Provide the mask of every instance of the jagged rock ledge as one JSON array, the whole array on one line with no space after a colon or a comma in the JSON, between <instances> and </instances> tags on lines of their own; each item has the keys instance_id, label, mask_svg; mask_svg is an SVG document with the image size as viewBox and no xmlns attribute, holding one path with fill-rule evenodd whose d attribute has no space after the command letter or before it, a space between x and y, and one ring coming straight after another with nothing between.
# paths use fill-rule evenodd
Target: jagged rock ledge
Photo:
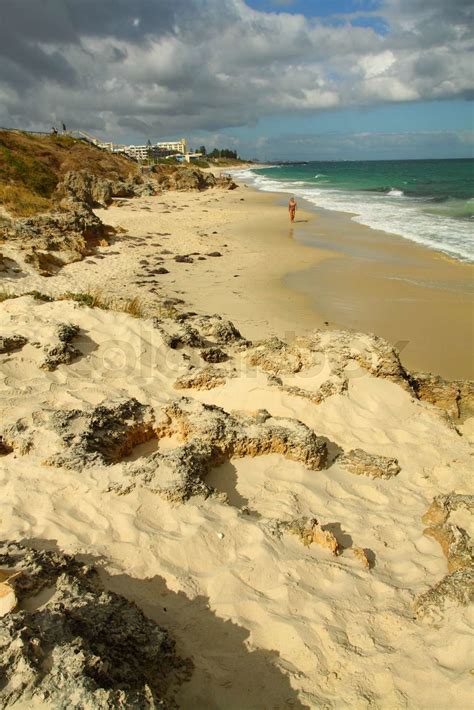
<instances>
[{"instance_id":1,"label":"jagged rock ledge","mask_svg":"<svg viewBox=\"0 0 474 710\"><path fill-rule=\"evenodd\" d=\"M1 543L0 548L0 569L9 575L9 583L15 594L18 606L0 617L0 704L5 708L22 701L25 705L44 702L56 708L72 708L76 710L90 707L106 710L113 708L176 708L173 697L177 684L189 678L192 662L177 657L175 643L168 632L146 617L136 605L119 595L105 590L95 569L59 552L38 551L23 544ZM35 601L39 592L43 593L41 602Z\"/></svg>"},{"instance_id":2,"label":"jagged rock ledge","mask_svg":"<svg viewBox=\"0 0 474 710\"><path fill-rule=\"evenodd\" d=\"M427 591L418 595L414 603L414 609L417 616L422 617L426 616L436 619L441 618L448 608L455 606L465 606L474 600L474 563L473 542L466 530L450 520L456 512L461 510L472 517L474 513L474 496L452 493L436 497L430 507L423 516L422 521L428 526L424 529L424 534L434 538L440 545L447 560L448 574L440 581Z\"/></svg>"}]
</instances>

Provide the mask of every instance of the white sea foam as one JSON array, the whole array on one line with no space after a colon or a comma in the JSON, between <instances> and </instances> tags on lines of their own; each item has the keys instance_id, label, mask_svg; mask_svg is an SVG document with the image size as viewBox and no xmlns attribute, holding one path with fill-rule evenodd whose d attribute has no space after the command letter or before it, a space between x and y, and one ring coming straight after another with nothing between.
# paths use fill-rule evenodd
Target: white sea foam
<instances>
[{"instance_id":1,"label":"white sea foam","mask_svg":"<svg viewBox=\"0 0 474 710\"><path fill-rule=\"evenodd\" d=\"M474 242L472 223L468 220L454 219L448 216L423 211L430 204L423 199L405 196L403 192L395 189L386 194L363 192L346 192L301 182L280 180L261 175L251 170L233 172L237 179L244 180L265 192L287 192L304 199L316 206L330 210L352 213L352 220L378 230L398 235L463 261L474 262Z\"/></svg>"}]
</instances>

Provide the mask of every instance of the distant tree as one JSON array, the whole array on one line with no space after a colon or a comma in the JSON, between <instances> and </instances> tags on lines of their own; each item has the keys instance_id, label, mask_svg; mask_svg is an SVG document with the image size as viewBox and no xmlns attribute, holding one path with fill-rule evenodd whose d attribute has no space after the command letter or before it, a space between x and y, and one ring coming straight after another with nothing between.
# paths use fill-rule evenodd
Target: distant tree
<instances>
[{"instance_id":1,"label":"distant tree","mask_svg":"<svg viewBox=\"0 0 474 710\"><path fill-rule=\"evenodd\" d=\"M197 152L199 152L204 156L208 155L207 154L206 148L203 144L198 150Z\"/></svg>"},{"instance_id":2,"label":"distant tree","mask_svg":"<svg viewBox=\"0 0 474 710\"><path fill-rule=\"evenodd\" d=\"M227 148L221 149L214 148L212 152L208 154L208 157L214 159L222 158L238 160L239 159L236 151Z\"/></svg>"}]
</instances>

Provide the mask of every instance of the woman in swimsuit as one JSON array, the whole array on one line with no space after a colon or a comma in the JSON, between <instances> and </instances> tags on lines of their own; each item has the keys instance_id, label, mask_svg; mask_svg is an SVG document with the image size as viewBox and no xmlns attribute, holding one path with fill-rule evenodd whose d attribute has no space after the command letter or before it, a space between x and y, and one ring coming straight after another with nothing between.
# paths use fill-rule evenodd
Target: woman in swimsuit
<instances>
[{"instance_id":1,"label":"woman in swimsuit","mask_svg":"<svg viewBox=\"0 0 474 710\"><path fill-rule=\"evenodd\" d=\"M291 197L289 201L289 206L288 206L290 218L290 222L294 222L297 205L296 201L294 197Z\"/></svg>"}]
</instances>

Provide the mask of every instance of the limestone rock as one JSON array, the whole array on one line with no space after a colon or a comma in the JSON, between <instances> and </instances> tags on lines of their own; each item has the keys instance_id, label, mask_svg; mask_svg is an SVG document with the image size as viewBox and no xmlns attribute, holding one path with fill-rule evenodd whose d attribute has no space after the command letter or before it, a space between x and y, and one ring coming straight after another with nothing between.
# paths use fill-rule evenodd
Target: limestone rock
<instances>
[{"instance_id":1,"label":"limestone rock","mask_svg":"<svg viewBox=\"0 0 474 710\"><path fill-rule=\"evenodd\" d=\"M135 197L154 196L157 192L157 181L153 179L148 179L141 175L137 174L129 176L126 180L119 180L115 182L112 187L112 193L114 197L130 198Z\"/></svg>"},{"instance_id":2,"label":"limestone rock","mask_svg":"<svg viewBox=\"0 0 474 710\"><path fill-rule=\"evenodd\" d=\"M5 444L22 455L32 452L43 458L45 464L79 470L91 465L106 465L122 459L137 445L154 437L153 424L154 420L152 409L134 399L108 400L93 408L82 410L49 410L45 408L39 411L34 411L29 419L24 418L4 428L1 433Z\"/></svg>"},{"instance_id":3,"label":"limestone rock","mask_svg":"<svg viewBox=\"0 0 474 710\"><path fill-rule=\"evenodd\" d=\"M355 449L341 455L337 458L337 462L345 468L351 473L358 475L364 475L373 478L389 479L397 475L401 470L399 465L397 459L369 454L361 449Z\"/></svg>"},{"instance_id":4,"label":"limestone rock","mask_svg":"<svg viewBox=\"0 0 474 710\"><path fill-rule=\"evenodd\" d=\"M308 547L314 543L329 550L334 555L338 555L339 547L336 537L331 532L323 529L316 518L300 518L288 522L281 525L281 529L288 533L296 535L300 538L303 544Z\"/></svg>"},{"instance_id":5,"label":"limestone rock","mask_svg":"<svg viewBox=\"0 0 474 710\"><path fill-rule=\"evenodd\" d=\"M200 333L214 343L221 346L235 344L240 345L244 343L248 346L248 341L245 341L240 332L231 321L224 319L216 314L211 316L198 316L193 318L193 324L198 331Z\"/></svg>"},{"instance_id":6,"label":"limestone rock","mask_svg":"<svg viewBox=\"0 0 474 710\"><path fill-rule=\"evenodd\" d=\"M183 313L173 318L162 319L158 318L153 319L154 327L159 330L166 344L173 349L187 346L193 348L217 348L221 346L229 346L233 345L239 348L248 347L249 343L242 336L232 322L224 319L217 315L209 316L199 316L195 314Z\"/></svg>"},{"instance_id":7,"label":"limestone rock","mask_svg":"<svg viewBox=\"0 0 474 710\"><path fill-rule=\"evenodd\" d=\"M211 467L218 465L231 457L258 456L273 453L279 453L290 459L302 462L308 469L317 470L324 467L327 455L326 444L302 423L284 418L274 418L263 410L252 416L240 414L230 414L218 407L203 404L187 398L183 398L164 407L161 419L155 423L155 435L160 439L174 435L184 443L172 450L164 452L158 451L143 459L127 463L124 470L125 477L109 488L117 494L126 494L139 485L157 493L173 503L182 503L194 495L216 495L225 500L224 494L218 494L206 484L205 478Z\"/></svg>"},{"instance_id":8,"label":"limestone rock","mask_svg":"<svg viewBox=\"0 0 474 710\"><path fill-rule=\"evenodd\" d=\"M106 401L90 411L81 411L77 410L56 412L53 421L55 430L60 436L65 447L65 452L49 457L47 464L78 469L97 463L105 464L120 460L128 454L135 446L148 440L153 437L153 414L150 407L140 404L135 398Z\"/></svg>"},{"instance_id":9,"label":"limestone rock","mask_svg":"<svg viewBox=\"0 0 474 710\"><path fill-rule=\"evenodd\" d=\"M0 336L0 354L12 352L20 349L28 342L26 338L20 335L14 335L10 336Z\"/></svg>"},{"instance_id":10,"label":"limestone rock","mask_svg":"<svg viewBox=\"0 0 474 710\"><path fill-rule=\"evenodd\" d=\"M461 510L465 513L472 515L474 511L474 496L452 493L436 497L422 519L428 526L423 533L435 539L440 545L447 559L448 573L440 582L431 587L428 591L417 596L414 603L414 608L417 616L428 616L441 617L448 606L465 605L474 600L474 556L472 542L467 532L452 521L451 517L457 511Z\"/></svg>"},{"instance_id":11,"label":"limestone rock","mask_svg":"<svg viewBox=\"0 0 474 710\"><path fill-rule=\"evenodd\" d=\"M350 547L350 551L356 559L360 562L364 569L369 570L370 568L370 563L366 553L364 549L360 547Z\"/></svg>"},{"instance_id":12,"label":"limestone rock","mask_svg":"<svg viewBox=\"0 0 474 710\"><path fill-rule=\"evenodd\" d=\"M112 189L113 184L111 180L92 174L85 170L67 172L57 186L56 191L57 198L67 197L77 202L85 203L91 208L102 206L105 207L111 203L113 190Z\"/></svg>"},{"instance_id":13,"label":"limestone rock","mask_svg":"<svg viewBox=\"0 0 474 710\"><path fill-rule=\"evenodd\" d=\"M308 390L292 385L287 385L283 383L282 379L274 375L270 375L268 378L269 385L278 387L282 391L288 394L306 399L314 404L319 404L329 397L338 394L344 394L347 390L348 384L347 380L338 377L327 380L315 391Z\"/></svg>"},{"instance_id":14,"label":"limestone rock","mask_svg":"<svg viewBox=\"0 0 474 710\"><path fill-rule=\"evenodd\" d=\"M162 320L158 318L153 318L152 321L154 326L161 334L166 345L172 349L178 349L186 346L193 348L202 347L206 345L206 341L192 325L186 322L178 322L170 319Z\"/></svg>"},{"instance_id":15,"label":"limestone rock","mask_svg":"<svg viewBox=\"0 0 474 710\"><path fill-rule=\"evenodd\" d=\"M159 436L169 436L175 434L185 441L196 438L213 446L218 456L229 457L257 456L272 453L278 453L304 464L308 469L317 470L323 468L327 457L326 443L304 424L297 420L270 416L267 411L262 418L258 413L253 416L237 413L230 414L219 407L204 404L188 398L182 398L163 407L163 418L156 423L156 430Z\"/></svg>"},{"instance_id":16,"label":"limestone rock","mask_svg":"<svg viewBox=\"0 0 474 710\"><path fill-rule=\"evenodd\" d=\"M198 190L200 191L216 187L222 189L236 189L237 187L230 176L222 176L217 178L211 173L205 173L195 166L180 166L159 164L154 166L153 170L153 174L161 190Z\"/></svg>"},{"instance_id":17,"label":"limestone rock","mask_svg":"<svg viewBox=\"0 0 474 710\"><path fill-rule=\"evenodd\" d=\"M246 360L253 366L258 366L266 372L274 374L294 374L312 365L314 359L313 356L314 351L301 347L289 345L277 337L273 337L258 344L252 349L248 351Z\"/></svg>"},{"instance_id":18,"label":"limestone rock","mask_svg":"<svg viewBox=\"0 0 474 710\"><path fill-rule=\"evenodd\" d=\"M470 416L474 415L474 382L470 381L447 381L440 377L430 374L416 373L413 377L413 386L417 397L421 400L426 401L444 410L454 419Z\"/></svg>"},{"instance_id":19,"label":"limestone rock","mask_svg":"<svg viewBox=\"0 0 474 710\"><path fill-rule=\"evenodd\" d=\"M174 642L167 632L145 616L138 607L120 595L106 591L94 569L78 562L74 558L54 552L36 552L23 545L11 544L1 549L0 563L22 571L21 579L12 582L21 601L44 588L50 589L49 599L33 611L13 611L0 618L0 706L8 707L18 702L26 706L44 703L51 707L78 710L89 708L108 710L112 708L176 708L173 699L173 686L189 677L190 663L177 657Z\"/></svg>"},{"instance_id":20,"label":"limestone rock","mask_svg":"<svg viewBox=\"0 0 474 710\"><path fill-rule=\"evenodd\" d=\"M417 596L414 603L414 611L418 618L429 617L437 619L441 619L448 608L460 606L467 606L474 601L474 567L459 569L452 573L445 576L436 584L427 591Z\"/></svg>"},{"instance_id":21,"label":"limestone rock","mask_svg":"<svg viewBox=\"0 0 474 710\"><path fill-rule=\"evenodd\" d=\"M9 571L0 569L0 617L2 617L14 610L18 602L14 587L12 585L11 581L16 575L14 571L10 570Z\"/></svg>"},{"instance_id":22,"label":"limestone rock","mask_svg":"<svg viewBox=\"0 0 474 710\"><path fill-rule=\"evenodd\" d=\"M85 203L78 203L70 201L61 211L45 213L34 217L12 220L6 231L6 238L14 242L18 242L19 248L25 252L25 261L31 264L42 276L50 276L54 274L65 264L80 260L93 252L93 248L105 237L110 229L105 227L100 220Z\"/></svg>"},{"instance_id":23,"label":"limestone rock","mask_svg":"<svg viewBox=\"0 0 474 710\"><path fill-rule=\"evenodd\" d=\"M207 498L212 495L221 498L224 502L227 496L218 494L212 488L205 483L205 478L211 468L217 460L215 450L210 444L195 440L165 452L155 452L144 459L127 464L125 468L125 479L110 486L109 490L120 495L127 494L138 486L160 495L165 499L174 504L183 503L194 496L201 496Z\"/></svg>"},{"instance_id":24,"label":"limestone rock","mask_svg":"<svg viewBox=\"0 0 474 710\"><path fill-rule=\"evenodd\" d=\"M66 324L64 323L57 326L56 331L57 341L54 343L45 347L46 354L41 368L51 371L55 370L59 364L69 364L82 354L81 352L70 343L79 332L79 326L72 324Z\"/></svg>"},{"instance_id":25,"label":"limestone rock","mask_svg":"<svg viewBox=\"0 0 474 710\"><path fill-rule=\"evenodd\" d=\"M200 355L203 360L209 363L219 363L224 362L228 360L228 356L221 348L217 347L211 347L201 351Z\"/></svg>"},{"instance_id":26,"label":"limestone rock","mask_svg":"<svg viewBox=\"0 0 474 710\"><path fill-rule=\"evenodd\" d=\"M236 376L232 372L210 366L201 368L195 368L188 373L178 378L173 385L175 389L189 389L208 390L225 384L227 377Z\"/></svg>"},{"instance_id":27,"label":"limestone rock","mask_svg":"<svg viewBox=\"0 0 474 710\"><path fill-rule=\"evenodd\" d=\"M465 530L452 523L451 516L456 511L462 509L471 515L474 513L474 496L453 493L446 495L441 495L435 498L430 507L423 516L422 520L427 526L423 533L434 538L440 544L447 559L448 571L451 572L474 565L474 558L470 539Z\"/></svg>"}]
</instances>

